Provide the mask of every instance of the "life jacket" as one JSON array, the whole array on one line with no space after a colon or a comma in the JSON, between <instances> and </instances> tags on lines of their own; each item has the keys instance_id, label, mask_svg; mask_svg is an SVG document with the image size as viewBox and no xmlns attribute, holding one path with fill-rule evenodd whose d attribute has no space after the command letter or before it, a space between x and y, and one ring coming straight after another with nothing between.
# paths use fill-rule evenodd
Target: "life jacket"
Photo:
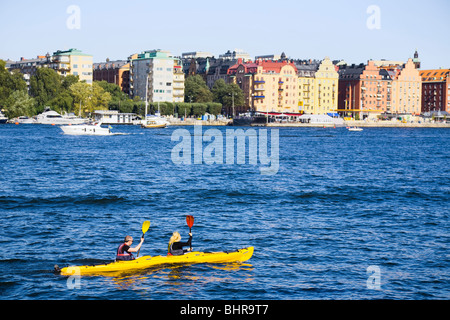
<instances>
[{"instance_id":1,"label":"life jacket","mask_svg":"<svg viewBox=\"0 0 450 320\"><path fill-rule=\"evenodd\" d=\"M168 245L168 255L170 256L174 255L173 256L183 255L184 253L183 249L175 249L175 251L172 247L173 243Z\"/></svg>"},{"instance_id":2,"label":"life jacket","mask_svg":"<svg viewBox=\"0 0 450 320\"><path fill-rule=\"evenodd\" d=\"M130 260L134 260L134 256L130 253L122 250L122 249L125 244L125 242L118 247L116 256L116 260L126 261Z\"/></svg>"}]
</instances>

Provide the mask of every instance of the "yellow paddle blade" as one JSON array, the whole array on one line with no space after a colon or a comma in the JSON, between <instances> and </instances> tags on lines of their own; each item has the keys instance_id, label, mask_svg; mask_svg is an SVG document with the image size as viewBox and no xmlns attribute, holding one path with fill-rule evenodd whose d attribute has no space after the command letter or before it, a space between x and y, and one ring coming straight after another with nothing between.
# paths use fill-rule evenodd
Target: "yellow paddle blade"
<instances>
[{"instance_id":1,"label":"yellow paddle blade","mask_svg":"<svg viewBox=\"0 0 450 320\"><path fill-rule=\"evenodd\" d=\"M144 221L144 222L142 226L142 232L145 234L148 230L150 226L150 221Z\"/></svg>"}]
</instances>

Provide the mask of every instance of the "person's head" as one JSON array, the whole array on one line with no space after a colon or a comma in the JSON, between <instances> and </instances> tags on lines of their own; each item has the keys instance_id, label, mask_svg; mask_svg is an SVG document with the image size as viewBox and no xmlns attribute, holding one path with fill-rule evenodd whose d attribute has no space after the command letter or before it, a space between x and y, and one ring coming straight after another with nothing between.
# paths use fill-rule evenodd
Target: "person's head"
<instances>
[{"instance_id":1,"label":"person's head","mask_svg":"<svg viewBox=\"0 0 450 320\"><path fill-rule=\"evenodd\" d=\"M179 232L175 231L170 239L169 243L179 242L181 240L181 236L180 236Z\"/></svg>"},{"instance_id":2,"label":"person's head","mask_svg":"<svg viewBox=\"0 0 450 320\"><path fill-rule=\"evenodd\" d=\"M128 245L131 245L132 241L133 243L133 238L131 236L127 235L124 240L124 243Z\"/></svg>"}]
</instances>

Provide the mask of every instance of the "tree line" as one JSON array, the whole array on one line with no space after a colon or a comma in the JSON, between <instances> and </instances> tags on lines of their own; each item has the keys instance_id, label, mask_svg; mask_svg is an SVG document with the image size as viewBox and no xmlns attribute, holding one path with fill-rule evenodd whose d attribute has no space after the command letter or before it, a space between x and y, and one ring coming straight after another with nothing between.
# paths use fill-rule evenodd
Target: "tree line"
<instances>
[{"instance_id":1,"label":"tree line","mask_svg":"<svg viewBox=\"0 0 450 320\"><path fill-rule=\"evenodd\" d=\"M10 118L21 116L33 116L43 112L47 106L59 113L73 113L85 116L97 110L118 110L123 113L135 113L143 116L145 112L145 102L139 97L131 98L121 90L120 86L104 81L94 81L91 85L79 80L78 76L71 75L61 76L55 70L48 68L38 68L31 78L28 87L22 73L16 69L10 72L6 69L6 62L0 59L0 109ZM228 84L222 79L216 81L211 91L200 74L186 77L185 84L185 102L179 103L171 102L149 103L147 112L152 115L158 111L163 115L175 115L179 117L190 116L200 116L207 113L215 115L224 113L224 107L239 106L243 105L244 99L242 90L235 84Z\"/></svg>"}]
</instances>

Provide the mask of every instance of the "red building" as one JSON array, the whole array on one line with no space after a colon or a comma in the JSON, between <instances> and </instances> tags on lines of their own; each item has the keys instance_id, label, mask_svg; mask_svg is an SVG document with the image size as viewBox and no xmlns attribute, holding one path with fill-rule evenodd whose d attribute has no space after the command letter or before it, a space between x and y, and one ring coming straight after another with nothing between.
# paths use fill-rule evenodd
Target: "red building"
<instances>
[{"instance_id":1,"label":"red building","mask_svg":"<svg viewBox=\"0 0 450 320\"><path fill-rule=\"evenodd\" d=\"M367 65L361 64L360 65L344 66L340 67L339 72L338 101L338 113L344 117L352 117L356 119L363 119L373 114L378 114L390 112L391 100L390 88L392 84L392 79L387 71L377 67L373 61L369 61Z\"/></svg>"},{"instance_id":2,"label":"red building","mask_svg":"<svg viewBox=\"0 0 450 320\"><path fill-rule=\"evenodd\" d=\"M424 70L420 71L420 75L422 79L422 112L445 111L450 113L450 102L449 98L450 94L450 69L437 69L433 70Z\"/></svg>"}]
</instances>

